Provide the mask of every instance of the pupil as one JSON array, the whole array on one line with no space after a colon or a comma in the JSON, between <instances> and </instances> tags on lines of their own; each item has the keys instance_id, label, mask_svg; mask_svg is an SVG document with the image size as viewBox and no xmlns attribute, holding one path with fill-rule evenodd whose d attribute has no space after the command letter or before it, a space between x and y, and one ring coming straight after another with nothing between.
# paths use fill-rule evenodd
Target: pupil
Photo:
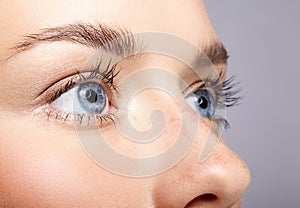
<instances>
[{"instance_id":1,"label":"pupil","mask_svg":"<svg viewBox=\"0 0 300 208\"><path fill-rule=\"evenodd\" d=\"M86 91L86 95L85 95L87 100L91 103L93 103L97 102L98 97L96 92L95 91L90 89L91 90Z\"/></svg>"},{"instance_id":2,"label":"pupil","mask_svg":"<svg viewBox=\"0 0 300 208\"><path fill-rule=\"evenodd\" d=\"M206 98L202 96L200 98L199 97L197 101L198 103L198 104L201 108L206 109L208 106L208 102Z\"/></svg>"}]
</instances>

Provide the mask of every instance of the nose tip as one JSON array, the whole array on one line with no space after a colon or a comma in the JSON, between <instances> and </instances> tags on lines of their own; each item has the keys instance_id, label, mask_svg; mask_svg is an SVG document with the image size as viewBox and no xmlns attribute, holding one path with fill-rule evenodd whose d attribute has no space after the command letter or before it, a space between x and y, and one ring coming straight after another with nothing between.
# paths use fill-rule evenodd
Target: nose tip
<instances>
[{"instance_id":1,"label":"nose tip","mask_svg":"<svg viewBox=\"0 0 300 208\"><path fill-rule=\"evenodd\" d=\"M245 163L224 144L220 143L211 156L206 162L202 163L196 162L197 157L193 153L189 155L180 163L175 167L164 174L162 174L156 184L155 195L156 197L157 207L184 207L188 208L193 207L200 207L204 208L209 207L219 207L223 208L230 207L240 207L240 199L250 183L250 173Z\"/></svg>"}]
</instances>

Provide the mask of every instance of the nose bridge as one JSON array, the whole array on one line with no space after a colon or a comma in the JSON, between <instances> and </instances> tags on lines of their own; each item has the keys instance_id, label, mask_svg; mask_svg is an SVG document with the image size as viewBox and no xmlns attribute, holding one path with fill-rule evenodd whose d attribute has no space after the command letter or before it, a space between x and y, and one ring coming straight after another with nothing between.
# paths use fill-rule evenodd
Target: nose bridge
<instances>
[{"instance_id":1,"label":"nose bridge","mask_svg":"<svg viewBox=\"0 0 300 208\"><path fill-rule=\"evenodd\" d=\"M150 120L153 113L160 111L163 115L165 119L165 123L161 125L163 125L165 131L168 126L177 124L180 122L182 109L176 97L164 90L156 88L148 88L150 89L145 89L141 91L134 95L129 104L128 108L128 112L129 118L131 122L134 127L141 131L145 131L147 129L151 128L151 122L162 122L160 121Z\"/></svg>"}]
</instances>

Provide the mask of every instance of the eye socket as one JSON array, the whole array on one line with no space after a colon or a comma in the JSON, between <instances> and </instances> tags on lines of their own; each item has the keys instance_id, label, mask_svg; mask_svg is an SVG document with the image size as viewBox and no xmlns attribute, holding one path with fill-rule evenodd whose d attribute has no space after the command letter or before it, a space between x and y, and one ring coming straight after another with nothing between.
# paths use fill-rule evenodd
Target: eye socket
<instances>
[{"instance_id":1,"label":"eye socket","mask_svg":"<svg viewBox=\"0 0 300 208\"><path fill-rule=\"evenodd\" d=\"M208 89L198 89L198 90L188 95L186 98L187 103L189 104L191 108L192 108L200 115L207 118L211 118L214 116L215 110L215 100L211 93L210 93Z\"/></svg>"},{"instance_id":2,"label":"eye socket","mask_svg":"<svg viewBox=\"0 0 300 208\"><path fill-rule=\"evenodd\" d=\"M87 82L79 84L68 91L62 94L61 96L51 103L51 106L62 112L67 113L87 115L90 116L102 114L108 114L109 105L108 98L107 94L104 89L99 83L90 81L91 82Z\"/></svg>"}]
</instances>

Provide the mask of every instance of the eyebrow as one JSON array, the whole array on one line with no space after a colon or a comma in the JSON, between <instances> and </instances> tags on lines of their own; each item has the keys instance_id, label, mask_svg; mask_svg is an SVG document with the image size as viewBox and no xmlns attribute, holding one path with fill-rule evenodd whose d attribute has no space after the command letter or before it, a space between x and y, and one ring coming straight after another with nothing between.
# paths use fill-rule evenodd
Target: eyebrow
<instances>
[{"instance_id":1,"label":"eyebrow","mask_svg":"<svg viewBox=\"0 0 300 208\"><path fill-rule=\"evenodd\" d=\"M102 48L118 55L127 55L132 54L138 50L138 46L136 41L135 41L131 32L123 28L113 28L101 23L94 25L86 23L73 23L75 24L70 24L56 27L40 29L39 33L30 34L23 37L23 40L15 44L11 49L14 52L12 56L31 49L43 43L48 43L61 41L74 43L83 45L91 48L98 49Z\"/></svg>"},{"instance_id":2,"label":"eyebrow","mask_svg":"<svg viewBox=\"0 0 300 208\"><path fill-rule=\"evenodd\" d=\"M141 52L143 46L134 37L133 33L126 29L119 27L111 27L102 23L98 23L94 25L87 23L82 23L81 22L55 27L42 29L37 33L30 34L23 37L23 40L15 44L11 49L13 54L10 58L22 52L32 49L42 43L48 43L61 41L74 43L83 45L94 49L98 49L102 48L115 54L125 57ZM221 64L226 64L229 57L225 48L221 42L214 42L202 48L202 52L214 65ZM199 63L204 57L201 55L194 60Z\"/></svg>"}]
</instances>

